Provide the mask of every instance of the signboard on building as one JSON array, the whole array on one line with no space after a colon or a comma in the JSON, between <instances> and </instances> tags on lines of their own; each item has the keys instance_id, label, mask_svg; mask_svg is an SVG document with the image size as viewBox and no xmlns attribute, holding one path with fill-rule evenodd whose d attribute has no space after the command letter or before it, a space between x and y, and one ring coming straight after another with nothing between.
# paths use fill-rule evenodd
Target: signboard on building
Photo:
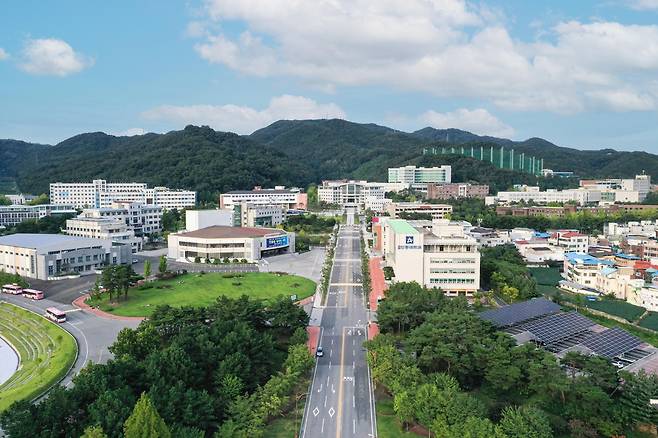
<instances>
[{"instance_id":1,"label":"signboard on building","mask_svg":"<svg viewBox=\"0 0 658 438\"><path fill-rule=\"evenodd\" d=\"M283 235L283 236L272 237L266 239L266 249L281 247L289 245L289 240L287 235Z\"/></svg>"}]
</instances>

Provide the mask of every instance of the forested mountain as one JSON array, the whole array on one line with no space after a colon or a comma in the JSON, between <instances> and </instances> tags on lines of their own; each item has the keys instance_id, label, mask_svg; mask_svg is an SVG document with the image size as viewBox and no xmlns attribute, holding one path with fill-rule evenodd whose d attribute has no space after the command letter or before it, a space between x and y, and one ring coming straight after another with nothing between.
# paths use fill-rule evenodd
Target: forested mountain
<instances>
[{"instance_id":1,"label":"forested mountain","mask_svg":"<svg viewBox=\"0 0 658 438\"><path fill-rule=\"evenodd\" d=\"M256 185L305 185L325 179L350 177L381 181L387 179L387 168L406 164L429 165L449 164L453 166L453 180L482 182L491 185L493 190L505 189L516 182L560 187L566 183L557 179L546 181L524 174L497 169L488 163L457 156L427 156L422 153L424 147L460 144L489 147L502 145L545 159L545 167L557 170L571 170L581 177L630 177L644 170L658 180L658 156L644 152L621 152L612 150L584 151L557 146L543 139L533 138L520 142L497 138L479 136L462 130L425 128L412 134L373 124L360 124L338 119L326 120L284 120L276 122L247 136L215 131L207 127L188 126L182 131L126 137L117 137L100 132L77 135L54 146L34 144L13 140L0 140L0 186L10 187L15 181L25 193L46 193L50 181L87 181L98 178L116 181L143 181L149 184L198 190L202 200L212 200L218 192L234 189L246 189Z\"/></svg>"}]
</instances>

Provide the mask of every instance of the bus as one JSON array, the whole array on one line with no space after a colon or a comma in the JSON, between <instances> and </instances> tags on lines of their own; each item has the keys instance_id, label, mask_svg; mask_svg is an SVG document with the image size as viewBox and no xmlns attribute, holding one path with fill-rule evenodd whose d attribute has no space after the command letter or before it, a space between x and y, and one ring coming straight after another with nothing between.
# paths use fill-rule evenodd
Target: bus
<instances>
[{"instance_id":1,"label":"bus","mask_svg":"<svg viewBox=\"0 0 658 438\"><path fill-rule=\"evenodd\" d=\"M26 298L34 300L39 300L44 299L44 295L43 291L32 289L27 288L22 290L22 295Z\"/></svg>"},{"instance_id":2,"label":"bus","mask_svg":"<svg viewBox=\"0 0 658 438\"><path fill-rule=\"evenodd\" d=\"M12 284L6 284L2 286L2 292L4 293L16 295L20 295L22 293L23 289L18 285L14 283Z\"/></svg>"},{"instance_id":3,"label":"bus","mask_svg":"<svg viewBox=\"0 0 658 438\"><path fill-rule=\"evenodd\" d=\"M66 322L66 316L65 312L53 307L50 307L46 309L44 316L49 319L53 321L58 323L62 323Z\"/></svg>"}]
</instances>

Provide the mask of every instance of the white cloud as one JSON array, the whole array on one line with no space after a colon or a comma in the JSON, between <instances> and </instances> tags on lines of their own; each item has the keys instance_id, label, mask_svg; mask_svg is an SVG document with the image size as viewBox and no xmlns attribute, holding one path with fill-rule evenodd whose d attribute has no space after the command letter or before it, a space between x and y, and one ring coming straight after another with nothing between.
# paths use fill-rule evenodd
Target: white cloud
<instances>
[{"instance_id":1,"label":"white cloud","mask_svg":"<svg viewBox=\"0 0 658 438\"><path fill-rule=\"evenodd\" d=\"M63 40L50 38L46 39L32 39L27 41L22 53L23 59L20 67L25 71L31 74L40 75L51 75L63 77L80 71L93 65L93 60L79 53L75 52L71 46Z\"/></svg>"},{"instance_id":2,"label":"white cloud","mask_svg":"<svg viewBox=\"0 0 658 438\"><path fill-rule=\"evenodd\" d=\"M456 128L468 131L477 134L508 138L513 136L515 132L513 128L505 124L487 110L482 108L472 109L461 108L451 112L441 113L431 110L422 114L420 118L422 122L439 129Z\"/></svg>"},{"instance_id":3,"label":"white cloud","mask_svg":"<svg viewBox=\"0 0 658 438\"><path fill-rule=\"evenodd\" d=\"M219 24L229 21L243 22L246 30L236 37L219 32L206 34L194 47L203 59L254 76L289 76L301 78L317 87L372 85L394 86L400 89L432 93L437 96L481 99L510 110L545 110L564 113L603 108L617 111L649 109L658 95L650 84L658 74L658 25L628 25L612 22L562 22L531 41L521 41L511 36L499 14L471 4L465 0L320 0L289 2L285 0L206 0L206 18ZM638 99L611 98L619 90L636 95Z\"/></svg>"},{"instance_id":4,"label":"white cloud","mask_svg":"<svg viewBox=\"0 0 658 438\"><path fill-rule=\"evenodd\" d=\"M320 104L313 100L302 96L283 95L271 99L267 108L260 110L250 107L230 104L222 105L189 105L185 106L163 105L146 111L141 115L147 120L161 120L181 125L185 124L208 125L217 130L235 132L241 134L248 134L273 122L282 119L346 118L345 112L334 103Z\"/></svg>"},{"instance_id":5,"label":"white cloud","mask_svg":"<svg viewBox=\"0 0 658 438\"><path fill-rule=\"evenodd\" d=\"M629 0L628 3L631 8L638 10L649 10L658 9L658 0Z\"/></svg>"},{"instance_id":6,"label":"white cloud","mask_svg":"<svg viewBox=\"0 0 658 438\"><path fill-rule=\"evenodd\" d=\"M2 48L0 48L0 61L7 59L9 56L9 54Z\"/></svg>"},{"instance_id":7,"label":"white cloud","mask_svg":"<svg viewBox=\"0 0 658 438\"><path fill-rule=\"evenodd\" d=\"M126 130L114 133L112 133L112 135L117 136L129 136L142 135L146 134L146 130L142 128L130 128Z\"/></svg>"}]
</instances>

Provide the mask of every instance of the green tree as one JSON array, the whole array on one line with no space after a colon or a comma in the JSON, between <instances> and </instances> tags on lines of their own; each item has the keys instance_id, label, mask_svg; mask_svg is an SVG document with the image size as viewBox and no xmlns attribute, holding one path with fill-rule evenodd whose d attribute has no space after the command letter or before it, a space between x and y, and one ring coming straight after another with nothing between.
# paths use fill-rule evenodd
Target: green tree
<instances>
[{"instance_id":1,"label":"green tree","mask_svg":"<svg viewBox=\"0 0 658 438\"><path fill-rule=\"evenodd\" d=\"M524 406L522 407L508 407L503 410L501 420L499 424L502 432L509 438L550 438L554 436L546 414L542 411L536 408Z\"/></svg>"},{"instance_id":2,"label":"green tree","mask_svg":"<svg viewBox=\"0 0 658 438\"><path fill-rule=\"evenodd\" d=\"M147 279L151 276L151 272L152 266L151 268L151 263L150 259L146 259L144 265L144 275L145 279Z\"/></svg>"},{"instance_id":3,"label":"green tree","mask_svg":"<svg viewBox=\"0 0 658 438\"><path fill-rule=\"evenodd\" d=\"M171 433L168 427L153 405L149 397L146 393L142 393L140 398L135 405L133 411L124 424L124 433L126 438L171 438Z\"/></svg>"},{"instance_id":4,"label":"green tree","mask_svg":"<svg viewBox=\"0 0 658 438\"><path fill-rule=\"evenodd\" d=\"M10 199L3 195L0 195L0 206L7 206L12 205L12 203Z\"/></svg>"},{"instance_id":5,"label":"green tree","mask_svg":"<svg viewBox=\"0 0 658 438\"><path fill-rule=\"evenodd\" d=\"M415 416L415 409L414 398L406 391L402 391L394 395L394 403L393 407L396 414L400 422L402 423L406 430L408 430L408 425L414 420Z\"/></svg>"},{"instance_id":6,"label":"green tree","mask_svg":"<svg viewBox=\"0 0 658 438\"><path fill-rule=\"evenodd\" d=\"M162 255L159 259L159 263L158 270L160 274L163 274L167 272L167 268L168 268L167 264L167 260L166 256Z\"/></svg>"},{"instance_id":7,"label":"green tree","mask_svg":"<svg viewBox=\"0 0 658 438\"><path fill-rule=\"evenodd\" d=\"M44 193L39 195L30 201L27 202L28 205L33 205L31 206L38 205L47 204L51 201L49 201L49 196Z\"/></svg>"},{"instance_id":8,"label":"green tree","mask_svg":"<svg viewBox=\"0 0 658 438\"><path fill-rule=\"evenodd\" d=\"M99 426L91 426L87 428L86 428L81 438L107 438L107 436L104 432L102 428Z\"/></svg>"}]
</instances>

